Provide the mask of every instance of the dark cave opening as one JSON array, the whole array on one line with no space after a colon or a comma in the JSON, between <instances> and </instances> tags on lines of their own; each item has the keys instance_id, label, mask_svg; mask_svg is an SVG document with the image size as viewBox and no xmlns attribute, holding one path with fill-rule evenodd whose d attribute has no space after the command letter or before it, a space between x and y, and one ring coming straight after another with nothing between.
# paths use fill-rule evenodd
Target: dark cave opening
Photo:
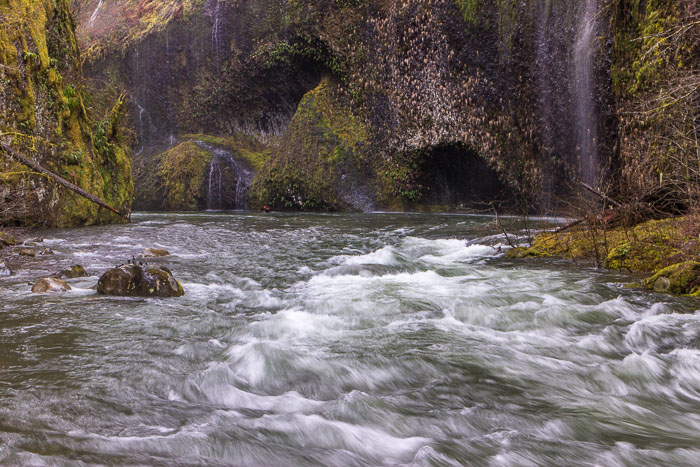
<instances>
[{"instance_id":1,"label":"dark cave opening","mask_svg":"<svg viewBox=\"0 0 700 467\"><path fill-rule=\"evenodd\" d=\"M454 206L459 210L469 210L482 211L492 210L491 206L511 208L515 205L515 196L512 190L505 184L500 176L476 151L461 143L449 143L426 149L421 156L419 183L422 188L421 193L421 200L423 204L446 205Z\"/></svg>"}]
</instances>

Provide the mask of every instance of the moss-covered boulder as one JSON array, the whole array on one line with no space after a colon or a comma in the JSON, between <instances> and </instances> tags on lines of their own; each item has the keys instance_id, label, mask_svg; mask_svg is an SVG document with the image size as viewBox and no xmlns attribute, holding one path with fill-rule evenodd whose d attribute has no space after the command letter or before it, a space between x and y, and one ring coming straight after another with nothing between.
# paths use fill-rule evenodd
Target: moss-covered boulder
<instances>
[{"instance_id":1,"label":"moss-covered boulder","mask_svg":"<svg viewBox=\"0 0 700 467\"><path fill-rule=\"evenodd\" d=\"M97 287L97 292L104 295L121 296L158 297L164 298L169 297L179 297L184 295L184 289L167 268L163 267L148 267L137 264L127 264L107 271L100 277Z\"/></svg>"},{"instance_id":2,"label":"moss-covered boulder","mask_svg":"<svg viewBox=\"0 0 700 467\"><path fill-rule=\"evenodd\" d=\"M0 232L0 248L9 246L13 246L17 244L15 237L10 234L4 232Z\"/></svg>"},{"instance_id":3,"label":"moss-covered boulder","mask_svg":"<svg viewBox=\"0 0 700 467\"><path fill-rule=\"evenodd\" d=\"M183 142L160 154L153 156L139 156L136 161L134 174L136 187L135 208L143 210L190 211L209 209L241 209L247 205L249 188L256 170L262 166L266 159L266 154L259 145L245 137L217 137L199 134L182 136L189 140Z\"/></svg>"},{"instance_id":4,"label":"moss-covered boulder","mask_svg":"<svg viewBox=\"0 0 700 467\"><path fill-rule=\"evenodd\" d=\"M80 265L74 265L69 269L64 270L60 272L55 276L61 279L73 279L77 278L88 277L88 275L84 268Z\"/></svg>"},{"instance_id":5,"label":"moss-covered boulder","mask_svg":"<svg viewBox=\"0 0 700 467\"><path fill-rule=\"evenodd\" d=\"M700 262L694 261L687 261L670 266L661 270L644 281L644 286L649 290L653 290L659 292L668 292L681 295L690 295L700 297Z\"/></svg>"},{"instance_id":6,"label":"moss-covered boulder","mask_svg":"<svg viewBox=\"0 0 700 467\"><path fill-rule=\"evenodd\" d=\"M542 257L548 257L552 255L544 251L541 251L535 248L517 247L506 251L505 257L511 259L523 258Z\"/></svg>"},{"instance_id":7,"label":"moss-covered boulder","mask_svg":"<svg viewBox=\"0 0 700 467\"><path fill-rule=\"evenodd\" d=\"M362 195L372 183L374 175L368 167L369 134L363 120L354 114L347 95L341 92L342 87L331 77L325 76L316 88L306 94L301 101L293 118L278 147L255 181L252 191L252 206L257 209L268 206L275 210L324 211L363 209L362 204L371 204L369 197Z\"/></svg>"}]
</instances>

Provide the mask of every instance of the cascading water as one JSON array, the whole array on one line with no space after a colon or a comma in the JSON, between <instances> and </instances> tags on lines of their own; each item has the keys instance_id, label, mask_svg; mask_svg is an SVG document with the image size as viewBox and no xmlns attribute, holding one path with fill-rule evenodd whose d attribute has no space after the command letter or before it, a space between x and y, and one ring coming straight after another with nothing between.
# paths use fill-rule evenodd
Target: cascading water
<instances>
[{"instance_id":1,"label":"cascading water","mask_svg":"<svg viewBox=\"0 0 700 467\"><path fill-rule=\"evenodd\" d=\"M596 20L598 0L585 0L580 18L573 56L574 58L573 77L577 132L576 136L580 176L582 180L592 186L598 186L599 164L597 145L598 141L597 132L597 123L594 98L595 86L594 60L595 48Z\"/></svg>"},{"instance_id":2,"label":"cascading water","mask_svg":"<svg viewBox=\"0 0 700 467\"><path fill-rule=\"evenodd\" d=\"M209 165L207 184L207 191L206 208L210 210L233 209L247 209L247 197L255 174L252 170L235 158L230 152L220 148L216 148L200 141L194 142L212 154L212 159Z\"/></svg>"},{"instance_id":3,"label":"cascading water","mask_svg":"<svg viewBox=\"0 0 700 467\"><path fill-rule=\"evenodd\" d=\"M221 0L208 0L205 7L207 13L213 21L211 37L212 43L212 47L214 51L214 55L218 63L220 55L220 46L223 22L223 6Z\"/></svg>"},{"instance_id":4,"label":"cascading water","mask_svg":"<svg viewBox=\"0 0 700 467\"><path fill-rule=\"evenodd\" d=\"M89 20L89 26L93 26L94 23L101 8L103 4L103 0L100 0L96 8L91 16Z\"/></svg>"},{"instance_id":5,"label":"cascading water","mask_svg":"<svg viewBox=\"0 0 700 467\"><path fill-rule=\"evenodd\" d=\"M150 115L146 109L137 102L135 98L131 97L138 110L138 135L141 146L136 155L141 155L145 148L146 144L150 141L151 135L155 134L156 130Z\"/></svg>"}]
</instances>

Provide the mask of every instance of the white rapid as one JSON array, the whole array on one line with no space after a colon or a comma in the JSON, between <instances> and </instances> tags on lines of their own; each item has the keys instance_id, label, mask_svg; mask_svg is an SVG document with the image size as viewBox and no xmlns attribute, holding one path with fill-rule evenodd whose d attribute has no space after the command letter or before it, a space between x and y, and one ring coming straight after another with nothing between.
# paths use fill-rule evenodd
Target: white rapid
<instances>
[{"instance_id":1,"label":"white rapid","mask_svg":"<svg viewBox=\"0 0 700 467\"><path fill-rule=\"evenodd\" d=\"M472 465L495 466L550 465L683 465L700 466L700 301L624 289L631 277L581 268L556 260L507 260L497 224L492 217L384 214L311 215L206 212L186 214L134 214L132 224L44 232L41 247L50 247L57 254L32 260L14 276L0 279L0 465L353 465ZM93 288L100 273L147 247L167 248L173 256L150 260L167 267L181 280L187 294L181 299L121 299L98 296ZM91 277L71 280L73 291L61 296L32 296L26 282L77 263L84 265ZM504 226L512 233L526 227L518 218L503 218Z\"/></svg>"}]
</instances>

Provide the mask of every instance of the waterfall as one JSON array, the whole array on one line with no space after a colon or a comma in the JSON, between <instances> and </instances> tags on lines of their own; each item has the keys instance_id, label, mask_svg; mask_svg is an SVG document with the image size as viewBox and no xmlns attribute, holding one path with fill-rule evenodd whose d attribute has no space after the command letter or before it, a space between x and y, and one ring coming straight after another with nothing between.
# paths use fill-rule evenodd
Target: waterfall
<instances>
[{"instance_id":1,"label":"waterfall","mask_svg":"<svg viewBox=\"0 0 700 467\"><path fill-rule=\"evenodd\" d=\"M142 144L140 149L136 154L137 156L143 153L146 143L150 141L151 137L156 131L149 113L144 107L140 105L138 101L132 96L133 101L138 110L138 130L139 142Z\"/></svg>"},{"instance_id":2,"label":"waterfall","mask_svg":"<svg viewBox=\"0 0 700 467\"><path fill-rule=\"evenodd\" d=\"M219 54L219 50L220 32L222 20L221 13L221 0L217 0L214 15L214 23L212 31L212 37L215 54L218 61Z\"/></svg>"},{"instance_id":3,"label":"waterfall","mask_svg":"<svg viewBox=\"0 0 700 467\"><path fill-rule=\"evenodd\" d=\"M229 151L211 146L201 141L193 141L198 145L212 154L212 159L209 165L206 206L207 210L234 209L246 209L248 194L255 174L247 165L237 160Z\"/></svg>"},{"instance_id":4,"label":"waterfall","mask_svg":"<svg viewBox=\"0 0 700 467\"><path fill-rule=\"evenodd\" d=\"M101 8L103 4L103 0L100 0L96 8L91 16L89 20L89 26L93 26L95 20L96 20L98 13Z\"/></svg>"},{"instance_id":5,"label":"waterfall","mask_svg":"<svg viewBox=\"0 0 700 467\"><path fill-rule=\"evenodd\" d=\"M599 160L597 148L598 139L597 134L597 124L594 95L595 91L595 77L594 62L596 31L597 0L586 0L580 18L573 55L574 59L573 73L574 99L576 122L576 139L580 176L582 180L593 186L598 186Z\"/></svg>"},{"instance_id":6,"label":"waterfall","mask_svg":"<svg viewBox=\"0 0 700 467\"><path fill-rule=\"evenodd\" d=\"M220 54L220 47L223 25L223 7L222 0L207 0L205 7L206 14L210 17L213 23L212 25L211 40L215 58L218 62Z\"/></svg>"}]
</instances>

